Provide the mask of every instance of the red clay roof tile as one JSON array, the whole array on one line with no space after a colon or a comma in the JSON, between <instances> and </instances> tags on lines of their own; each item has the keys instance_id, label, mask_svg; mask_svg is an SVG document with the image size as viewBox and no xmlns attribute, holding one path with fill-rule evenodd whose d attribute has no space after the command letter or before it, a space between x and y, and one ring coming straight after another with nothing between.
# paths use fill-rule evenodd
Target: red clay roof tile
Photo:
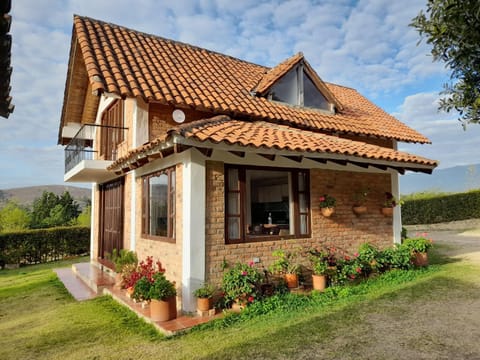
<instances>
[{"instance_id":1,"label":"red clay roof tile","mask_svg":"<svg viewBox=\"0 0 480 360\"><path fill-rule=\"evenodd\" d=\"M304 55L297 54L276 68L271 69L193 46L165 39L85 17L74 16L74 31L83 55L88 75L92 84L97 75L100 79L99 85L95 84L94 89L115 93L124 97L140 96L147 100L175 105L209 109L221 114L236 114L235 116L281 123L306 129L334 132L346 132L386 138L409 142L428 143L428 139L391 116L360 95L355 90L332 84L324 83L328 89L342 106L338 113L332 114L312 109L295 107L254 96L249 92L256 87L267 88L282 72Z\"/></svg>"}]
</instances>

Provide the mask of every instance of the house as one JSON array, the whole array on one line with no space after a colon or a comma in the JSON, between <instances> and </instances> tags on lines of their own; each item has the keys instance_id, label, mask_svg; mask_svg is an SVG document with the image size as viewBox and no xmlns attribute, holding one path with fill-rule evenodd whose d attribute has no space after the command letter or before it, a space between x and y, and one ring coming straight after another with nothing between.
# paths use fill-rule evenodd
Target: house
<instances>
[{"instance_id":1,"label":"house","mask_svg":"<svg viewBox=\"0 0 480 360\"><path fill-rule=\"evenodd\" d=\"M431 173L437 165L436 161L396 150L398 142L429 143L428 139L383 111L353 89L323 81L300 52L272 68L266 67L200 48L81 16L74 16L70 55L59 132L59 143L65 145L65 182L92 182L92 227L91 260L101 263L114 248L134 249L141 260L150 254L163 263L169 279L177 281L179 305L187 312L195 309L192 291L206 280L220 283L224 262L253 261L269 266L273 249L332 245L352 251L365 241L384 247L400 241L401 223L399 208L395 208L394 217L384 217L380 211L386 191L399 195L398 177L406 171ZM324 193L337 198L336 212L331 218L322 217L318 200ZM367 190L368 213L359 216L351 212L355 194Z\"/></svg>"}]
</instances>

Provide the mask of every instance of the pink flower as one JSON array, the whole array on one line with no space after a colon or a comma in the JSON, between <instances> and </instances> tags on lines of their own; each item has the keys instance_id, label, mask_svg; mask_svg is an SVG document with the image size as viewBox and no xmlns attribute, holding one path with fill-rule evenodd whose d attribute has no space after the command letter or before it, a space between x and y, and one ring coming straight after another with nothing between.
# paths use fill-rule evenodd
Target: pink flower
<instances>
[{"instance_id":1,"label":"pink flower","mask_svg":"<svg viewBox=\"0 0 480 360\"><path fill-rule=\"evenodd\" d=\"M322 195L319 199L320 203L321 202L325 201L325 197L323 196Z\"/></svg>"},{"instance_id":2,"label":"pink flower","mask_svg":"<svg viewBox=\"0 0 480 360\"><path fill-rule=\"evenodd\" d=\"M361 273L362 270L361 267L357 267L356 270L357 273Z\"/></svg>"},{"instance_id":3,"label":"pink flower","mask_svg":"<svg viewBox=\"0 0 480 360\"><path fill-rule=\"evenodd\" d=\"M244 276L248 275L247 274L246 270L245 272L244 270L241 275Z\"/></svg>"},{"instance_id":4,"label":"pink flower","mask_svg":"<svg viewBox=\"0 0 480 360\"><path fill-rule=\"evenodd\" d=\"M358 257L359 255L359 253L355 253L354 256L354 257Z\"/></svg>"},{"instance_id":5,"label":"pink flower","mask_svg":"<svg viewBox=\"0 0 480 360\"><path fill-rule=\"evenodd\" d=\"M254 263L255 262L251 261L247 264L251 267L253 267Z\"/></svg>"},{"instance_id":6,"label":"pink flower","mask_svg":"<svg viewBox=\"0 0 480 360\"><path fill-rule=\"evenodd\" d=\"M349 277L351 278L349 279L355 279L356 276L353 274L352 273Z\"/></svg>"}]
</instances>

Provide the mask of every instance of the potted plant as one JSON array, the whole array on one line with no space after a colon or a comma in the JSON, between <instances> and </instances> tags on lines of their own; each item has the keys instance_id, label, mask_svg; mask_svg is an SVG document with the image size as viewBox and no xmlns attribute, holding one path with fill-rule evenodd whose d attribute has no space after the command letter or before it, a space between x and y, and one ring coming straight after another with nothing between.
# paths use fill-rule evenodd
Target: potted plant
<instances>
[{"instance_id":1,"label":"potted plant","mask_svg":"<svg viewBox=\"0 0 480 360\"><path fill-rule=\"evenodd\" d=\"M213 296L215 292L215 288L213 285L206 283L205 282L202 286L194 291L193 294L197 299L197 309L200 311L207 311L211 309L212 307L212 302Z\"/></svg>"},{"instance_id":2,"label":"potted plant","mask_svg":"<svg viewBox=\"0 0 480 360\"><path fill-rule=\"evenodd\" d=\"M131 273L132 267L135 268L138 263L138 259L136 253L132 251L124 249L116 250L118 249L113 249L111 259L115 266L116 277L115 278L115 286L120 288L124 285L124 281L128 273ZM124 274L124 270L127 270L128 268L127 274Z\"/></svg>"},{"instance_id":3,"label":"potted plant","mask_svg":"<svg viewBox=\"0 0 480 360\"><path fill-rule=\"evenodd\" d=\"M152 277L153 282L151 284L149 292L151 320L155 321L167 321L176 318L176 291L175 284L166 278L163 272L157 272Z\"/></svg>"},{"instance_id":4,"label":"potted plant","mask_svg":"<svg viewBox=\"0 0 480 360\"><path fill-rule=\"evenodd\" d=\"M408 238L404 240L402 245L408 249L409 249L411 256L411 260L414 265L420 267L424 266L428 266L428 251L433 245L433 240L425 238L426 234L422 234L424 235L413 238Z\"/></svg>"},{"instance_id":5,"label":"potted plant","mask_svg":"<svg viewBox=\"0 0 480 360\"><path fill-rule=\"evenodd\" d=\"M323 291L327 286L327 278L330 271L330 258L327 252L319 251L315 250L310 250L310 259L312 266L312 281L313 289L316 290Z\"/></svg>"},{"instance_id":6,"label":"potted plant","mask_svg":"<svg viewBox=\"0 0 480 360\"><path fill-rule=\"evenodd\" d=\"M263 276L254 266L253 261L248 264L242 263L237 263L231 268L226 271L223 276L222 287L224 294L225 302L232 305L233 310L238 311L249 304L254 302L261 294L261 284L263 280Z\"/></svg>"},{"instance_id":7,"label":"potted plant","mask_svg":"<svg viewBox=\"0 0 480 360\"><path fill-rule=\"evenodd\" d=\"M321 211L322 215L326 217L330 217L335 211L336 199L328 194L323 194L319 199L319 204Z\"/></svg>"},{"instance_id":8,"label":"potted plant","mask_svg":"<svg viewBox=\"0 0 480 360\"><path fill-rule=\"evenodd\" d=\"M385 200L381 209L382 214L387 217L391 217L393 214L393 208L398 204L394 196L389 192L385 192Z\"/></svg>"},{"instance_id":9,"label":"potted plant","mask_svg":"<svg viewBox=\"0 0 480 360\"><path fill-rule=\"evenodd\" d=\"M297 288L299 284L298 283L298 277L300 266L296 260L298 256L298 252L290 252L282 250L275 250L272 254L276 259L270 268L273 273L278 273L283 274L286 283L288 288Z\"/></svg>"},{"instance_id":10,"label":"potted plant","mask_svg":"<svg viewBox=\"0 0 480 360\"><path fill-rule=\"evenodd\" d=\"M363 214L367 212L367 208L365 204L366 202L369 191L368 189L364 189L357 191L354 195L353 205L352 209L355 214L359 215Z\"/></svg>"},{"instance_id":11,"label":"potted plant","mask_svg":"<svg viewBox=\"0 0 480 360\"><path fill-rule=\"evenodd\" d=\"M131 298L136 302L146 302L150 301L151 280L144 276L137 281L133 287L133 293L131 294Z\"/></svg>"}]
</instances>

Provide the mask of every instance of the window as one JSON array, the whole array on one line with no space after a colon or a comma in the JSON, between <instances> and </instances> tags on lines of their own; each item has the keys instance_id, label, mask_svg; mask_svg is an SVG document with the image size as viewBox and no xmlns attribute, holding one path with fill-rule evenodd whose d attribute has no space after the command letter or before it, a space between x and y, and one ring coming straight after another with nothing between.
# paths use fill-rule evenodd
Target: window
<instances>
[{"instance_id":1,"label":"window","mask_svg":"<svg viewBox=\"0 0 480 360\"><path fill-rule=\"evenodd\" d=\"M117 154L117 146L123 142L125 137L124 134L124 116L123 101L117 100L106 110L104 112L102 116L102 125L104 126L101 130L100 155L104 160L116 160Z\"/></svg>"},{"instance_id":2,"label":"window","mask_svg":"<svg viewBox=\"0 0 480 360\"><path fill-rule=\"evenodd\" d=\"M169 168L143 177L142 206L142 232L145 236L158 237L174 240L175 236L175 168Z\"/></svg>"},{"instance_id":3,"label":"window","mask_svg":"<svg viewBox=\"0 0 480 360\"><path fill-rule=\"evenodd\" d=\"M288 72L272 86L270 93L272 100L288 103L288 104L302 106L326 110L330 111L331 109L330 104L321 92L317 88L311 79L304 71L302 65L300 65Z\"/></svg>"},{"instance_id":4,"label":"window","mask_svg":"<svg viewBox=\"0 0 480 360\"><path fill-rule=\"evenodd\" d=\"M226 204L225 225L226 243L249 242L271 240L281 238L294 238L310 236L309 185L309 170L261 168L225 165L225 198Z\"/></svg>"}]
</instances>

